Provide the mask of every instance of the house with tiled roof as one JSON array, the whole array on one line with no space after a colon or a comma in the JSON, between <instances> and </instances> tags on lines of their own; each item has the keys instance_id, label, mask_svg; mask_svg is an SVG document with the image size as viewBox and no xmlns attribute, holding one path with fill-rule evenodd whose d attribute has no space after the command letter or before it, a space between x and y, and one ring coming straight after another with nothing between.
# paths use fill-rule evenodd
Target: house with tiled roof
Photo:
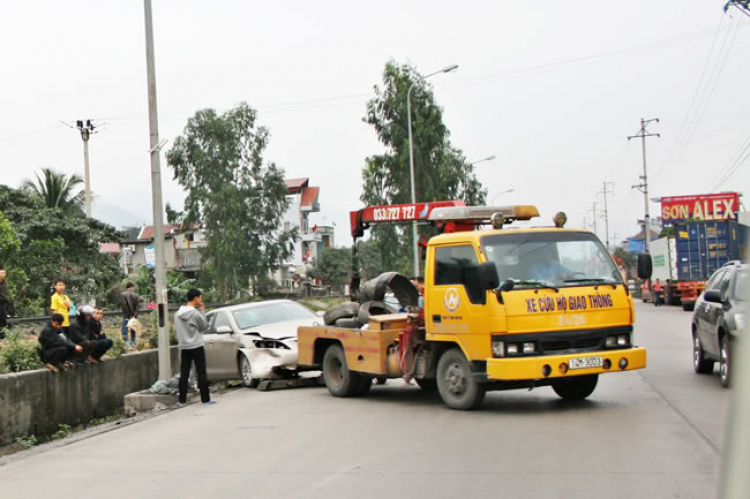
<instances>
[{"instance_id":1,"label":"house with tiled roof","mask_svg":"<svg viewBox=\"0 0 750 499\"><path fill-rule=\"evenodd\" d=\"M207 244L203 232L199 226L187 227L165 224L164 229L165 257L167 270L174 270L191 274L201 269L201 258L199 249ZM124 272L129 275L138 272L140 267L152 263L155 257L154 242L154 225L144 225L137 231L129 231L125 239L120 242L120 265Z\"/></svg>"},{"instance_id":2,"label":"house with tiled roof","mask_svg":"<svg viewBox=\"0 0 750 499\"><path fill-rule=\"evenodd\" d=\"M317 224L310 216L320 211L320 187L309 186L309 178L285 179L289 204L282 220L282 230L287 231L297 227L300 238L294 246L292 255L276 273L274 277L280 287L291 289L299 286L301 279L305 276L307 267L313 264L318 255L323 249L334 245L333 228Z\"/></svg>"}]
</instances>

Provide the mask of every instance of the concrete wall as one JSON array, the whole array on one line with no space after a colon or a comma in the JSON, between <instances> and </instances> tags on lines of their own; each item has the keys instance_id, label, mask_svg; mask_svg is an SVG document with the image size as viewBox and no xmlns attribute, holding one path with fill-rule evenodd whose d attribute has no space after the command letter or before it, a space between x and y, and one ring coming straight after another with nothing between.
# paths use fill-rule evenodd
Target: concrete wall
<instances>
[{"instance_id":1,"label":"concrete wall","mask_svg":"<svg viewBox=\"0 0 750 499\"><path fill-rule=\"evenodd\" d=\"M117 413L123 406L123 399L126 394L142 390L151 386L158 379L158 364L157 349L124 355L118 359L110 359L97 365L87 365L59 373L54 373L46 369L4 375L0 376L0 445L10 444L17 438L32 434L40 436L55 432L60 424L76 425L88 422L93 419ZM172 368L175 373L179 368L179 349L172 347Z\"/></svg>"}]
</instances>

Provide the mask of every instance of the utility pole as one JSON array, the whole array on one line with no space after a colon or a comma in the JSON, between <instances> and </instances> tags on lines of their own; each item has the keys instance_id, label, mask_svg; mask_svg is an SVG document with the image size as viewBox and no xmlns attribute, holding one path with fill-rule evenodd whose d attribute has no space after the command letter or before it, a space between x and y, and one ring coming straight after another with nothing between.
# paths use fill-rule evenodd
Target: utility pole
<instances>
[{"instance_id":1,"label":"utility pole","mask_svg":"<svg viewBox=\"0 0 750 499\"><path fill-rule=\"evenodd\" d=\"M660 137L660 134L647 132L646 128L649 123L654 122L658 123L660 119L656 118L647 120L641 119L641 126L638 134L628 137L629 141L634 138L641 138L642 142L643 174L640 178L642 183L631 187L641 191L644 195L645 214L644 221L645 249L646 253L650 253L650 241L651 227L649 211L649 204L646 157L646 138L653 136Z\"/></svg>"},{"instance_id":2,"label":"utility pole","mask_svg":"<svg viewBox=\"0 0 750 499\"><path fill-rule=\"evenodd\" d=\"M172 377L169 337L168 314L168 305L166 283L166 263L164 243L163 210L161 175L160 164L160 150L164 143L159 143L155 64L151 0L144 0L147 70L149 110L150 150L153 222L154 228L156 299L158 316L157 320L158 340L159 379L166 380Z\"/></svg>"},{"instance_id":3,"label":"utility pole","mask_svg":"<svg viewBox=\"0 0 750 499\"><path fill-rule=\"evenodd\" d=\"M596 235L597 231L597 216L598 204L595 200L592 205L592 210L588 210L592 214L593 231Z\"/></svg>"},{"instance_id":4,"label":"utility pole","mask_svg":"<svg viewBox=\"0 0 750 499\"><path fill-rule=\"evenodd\" d=\"M91 135L94 133L95 127L90 120L76 120L76 128L80 131L83 142L84 150L84 169L85 191L85 212L87 218L91 218L91 196L90 179L89 156L88 143Z\"/></svg>"},{"instance_id":5,"label":"utility pole","mask_svg":"<svg viewBox=\"0 0 750 499\"><path fill-rule=\"evenodd\" d=\"M603 217L605 224L605 233L606 247L609 252L610 250L609 228L608 223L608 215L607 194L613 194L613 191L609 190L609 187L614 185L614 182L603 181L603 189L599 193L603 195L604 207L604 213Z\"/></svg>"}]
</instances>

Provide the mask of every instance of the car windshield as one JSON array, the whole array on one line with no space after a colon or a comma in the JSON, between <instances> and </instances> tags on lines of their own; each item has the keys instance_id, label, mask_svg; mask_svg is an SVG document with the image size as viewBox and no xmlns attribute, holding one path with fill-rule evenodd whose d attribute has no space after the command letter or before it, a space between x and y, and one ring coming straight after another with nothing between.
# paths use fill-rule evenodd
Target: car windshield
<instances>
[{"instance_id":1,"label":"car windshield","mask_svg":"<svg viewBox=\"0 0 750 499\"><path fill-rule=\"evenodd\" d=\"M239 329L246 329L262 325L309 318L316 318L315 313L301 305L293 302L281 302L263 305L252 305L232 312Z\"/></svg>"},{"instance_id":2,"label":"car windshield","mask_svg":"<svg viewBox=\"0 0 750 499\"><path fill-rule=\"evenodd\" d=\"M748 274L748 270L741 270L737 272L735 282L735 296L736 300L743 301L747 300Z\"/></svg>"},{"instance_id":3,"label":"car windshield","mask_svg":"<svg viewBox=\"0 0 750 499\"><path fill-rule=\"evenodd\" d=\"M498 234L482 237L482 246L487 259L495 263L500 281L511 279L519 281L515 287L537 287L544 286L565 287L599 284L623 284L622 276L607 251L597 237L591 233L577 232L547 231L549 232L511 233Z\"/></svg>"}]
</instances>

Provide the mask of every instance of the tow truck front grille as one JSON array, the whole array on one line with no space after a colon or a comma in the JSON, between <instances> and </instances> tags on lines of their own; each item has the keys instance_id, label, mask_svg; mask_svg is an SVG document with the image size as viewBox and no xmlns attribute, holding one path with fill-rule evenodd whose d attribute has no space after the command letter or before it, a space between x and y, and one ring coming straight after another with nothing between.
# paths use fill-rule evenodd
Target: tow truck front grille
<instances>
[{"instance_id":1,"label":"tow truck front grille","mask_svg":"<svg viewBox=\"0 0 750 499\"><path fill-rule=\"evenodd\" d=\"M623 334L631 334L633 330L632 326L619 326L617 327L584 330L562 331L554 331L542 333L493 335L491 341L502 341L508 343L516 343L520 344L534 342L537 347L532 355L557 355L563 353L583 353L591 351L608 350L613 348L606 348L605 338L612 335ZM631 348L630 343L626 346L620 346L614 348ZM524 355L520 353L515 355L506 355L509 357Z\"/></svg>"}]
</instances>

